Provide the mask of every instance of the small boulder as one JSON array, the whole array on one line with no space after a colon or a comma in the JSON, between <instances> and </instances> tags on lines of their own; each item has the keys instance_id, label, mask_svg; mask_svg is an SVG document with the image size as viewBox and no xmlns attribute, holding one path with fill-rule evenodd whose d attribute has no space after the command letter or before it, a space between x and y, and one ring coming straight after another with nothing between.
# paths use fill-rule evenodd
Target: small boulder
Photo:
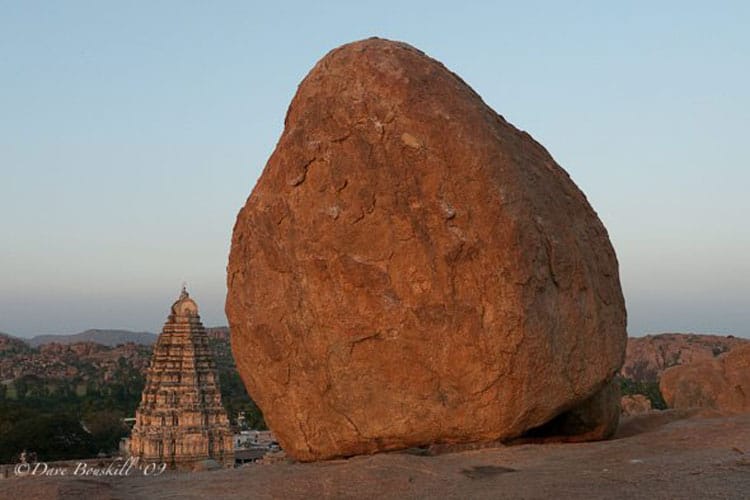
<instances>
[{"instance_id":1,"label":"small boulder","mask_svg":"<svg viewBox=\"0 0 750 500\"><path fill-rule=\"evenodd\" d=\"M634 394L632 395L627 395L622 397L620 403L622 415L627 416L639 415L650 412L652 409L651 401L643 394Z\"/></svg>"}]
</instances>

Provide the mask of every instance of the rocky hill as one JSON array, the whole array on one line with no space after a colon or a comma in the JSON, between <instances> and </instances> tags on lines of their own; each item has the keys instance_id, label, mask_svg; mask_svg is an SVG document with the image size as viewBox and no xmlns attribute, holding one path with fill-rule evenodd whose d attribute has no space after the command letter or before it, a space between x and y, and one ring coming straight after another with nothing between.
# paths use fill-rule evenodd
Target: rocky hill
<instances>
[{"instance_id":1,"label":"rocky hill","mask_svg":"<svg viewBox=\"0 0 750 500\"><path fill-rule=\"evenodd\" d=\"M625 362L621 370L621 376L639 383L654 383L658 381L663 371L670 367L698 361L710 360L740 345L747 344L750 340L731 336L725 336L698 334L665 333L640 337L632 337L628 339Z\"/></svg>"},{"instance_id":2,"label":"rocky hill","mask_svg":"<svg viewBox=\"0 0 750 500\"><path fill-rule=\"evenodd\" d=\"M0 349L0 377L8 396L14 397L20 387L27 387L29 380L44 381L44 387L54 392L58 386L70 384L74 386L87 385L103 386L118 379L125 371L139 373L144 372L150 358L150 347L132 343L111 347L91 342L82 342L71 344L51 343L32 348L21 342L12 349Z\"/></svg>"},{"instance_id":3,"label":"rocky hill","mask_svg":"<svg viewBox=\"0 0 750 500\"><path fill-rule=\"evenodd\" d=\"M0 357L7 356L23 352L27 352L31 349L28 344L19 338L0 332Z\"/></svg>"},{"instance_id":4,"label":"rocky hill","mask_svg":"<svg viewBox=\"0 0 750 500\"><path fill-rule=\"evenodd\" d=\"M148 332L135 332L124 330L101 330L93 329L73 335L50 335L38 336L28 341L0 332L0 381L4 381L6 387L13 387L14 381L30 377L45 380L55 386L55 381L67 381L85 384L91 382L100 385L116 380L124 368L140 375L144 374L150 360L151 348L158 336ZM234 362L229 344L229 329L225 327L212 327L207 329L213 347L215 359L220 370L234 370Z\"/></svg>"},{"instance_id":5,"label":"rocky hill","mask_svg":"<svg viewBox=\"0 0 750 500\"><path fill-rule=\"evenodd\" d=\"M130 343L146 345L150 345L154 343L158 336L150 332L135 332L127 330L105 329L91 329L76 334L66 335L38 335L28 340L28 344L33 347L54 342L60 344L70 344L80 342L93 342L108 346L116 346L121 344Z\"/></svg>"}]
</instances>

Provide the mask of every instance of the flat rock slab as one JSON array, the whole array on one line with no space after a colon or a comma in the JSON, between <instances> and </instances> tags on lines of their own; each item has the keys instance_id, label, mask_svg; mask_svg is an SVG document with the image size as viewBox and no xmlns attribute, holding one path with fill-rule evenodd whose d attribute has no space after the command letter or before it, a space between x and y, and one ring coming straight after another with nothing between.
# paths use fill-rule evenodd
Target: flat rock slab
<instances>
[{"instance_id":1,"label":"flat rock slab","mask_svg":"<svg viewBox=\"0 0 750 500\"><path fill-rule=\"evenodd\" d=\"M547 499L553 491L555 498L636 498L651 499L684 498L746 498L750 487L750 415L710 418L690 416L684 412L668 411L642 415L625 420L616 439L597 443L525 445L429 456L421 456L400 452L318 463L288 463L246 466L241 469L194 473L177 473L155 478L130 477L113 479L23 478L0 480L0 498L170 499L323 498L504 498Z\"/></svg>"}]
</instances>

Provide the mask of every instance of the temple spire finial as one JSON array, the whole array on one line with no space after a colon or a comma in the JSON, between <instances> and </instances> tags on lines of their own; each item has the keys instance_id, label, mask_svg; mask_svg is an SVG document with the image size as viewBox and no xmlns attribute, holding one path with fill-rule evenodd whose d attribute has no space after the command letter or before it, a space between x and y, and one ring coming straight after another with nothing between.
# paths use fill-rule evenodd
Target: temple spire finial
<instances>
[{"instance_id":1,"label":"temple spire finial","mask_svg":"<svg viewBox=\"0 0 750 500\"><path fill-rule=\"evenodd\" d=\"M185 281L183 281L180 295L180 299L183 299L189 297L189 295L187 291L187 282Z\"/></svg>"}]
</instances>

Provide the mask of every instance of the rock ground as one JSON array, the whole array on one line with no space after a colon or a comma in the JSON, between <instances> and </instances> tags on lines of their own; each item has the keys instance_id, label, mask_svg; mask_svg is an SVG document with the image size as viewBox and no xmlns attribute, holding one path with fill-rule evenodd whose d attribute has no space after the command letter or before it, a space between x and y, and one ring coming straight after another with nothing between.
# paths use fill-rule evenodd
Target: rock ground
<instances>
[{"instance_id":1,"label":"rock ground","mask_svg":"<svg viewBox=\"0 0 750 500\"><path fill-rule=\"evenodd\" d=\"M291 463L246 466L240 469L193 473L176 473L154 478L132 476L124 478L14 478L0 481L0 498L29 499L141 499L350 498L551 498L634 498L746 498L750 487L750 414L730 417L666 410L624 419L615 440L591 443L528 445L493 448L428 456L399 452L309 464Z\"/></svg>"}]
</instances>

